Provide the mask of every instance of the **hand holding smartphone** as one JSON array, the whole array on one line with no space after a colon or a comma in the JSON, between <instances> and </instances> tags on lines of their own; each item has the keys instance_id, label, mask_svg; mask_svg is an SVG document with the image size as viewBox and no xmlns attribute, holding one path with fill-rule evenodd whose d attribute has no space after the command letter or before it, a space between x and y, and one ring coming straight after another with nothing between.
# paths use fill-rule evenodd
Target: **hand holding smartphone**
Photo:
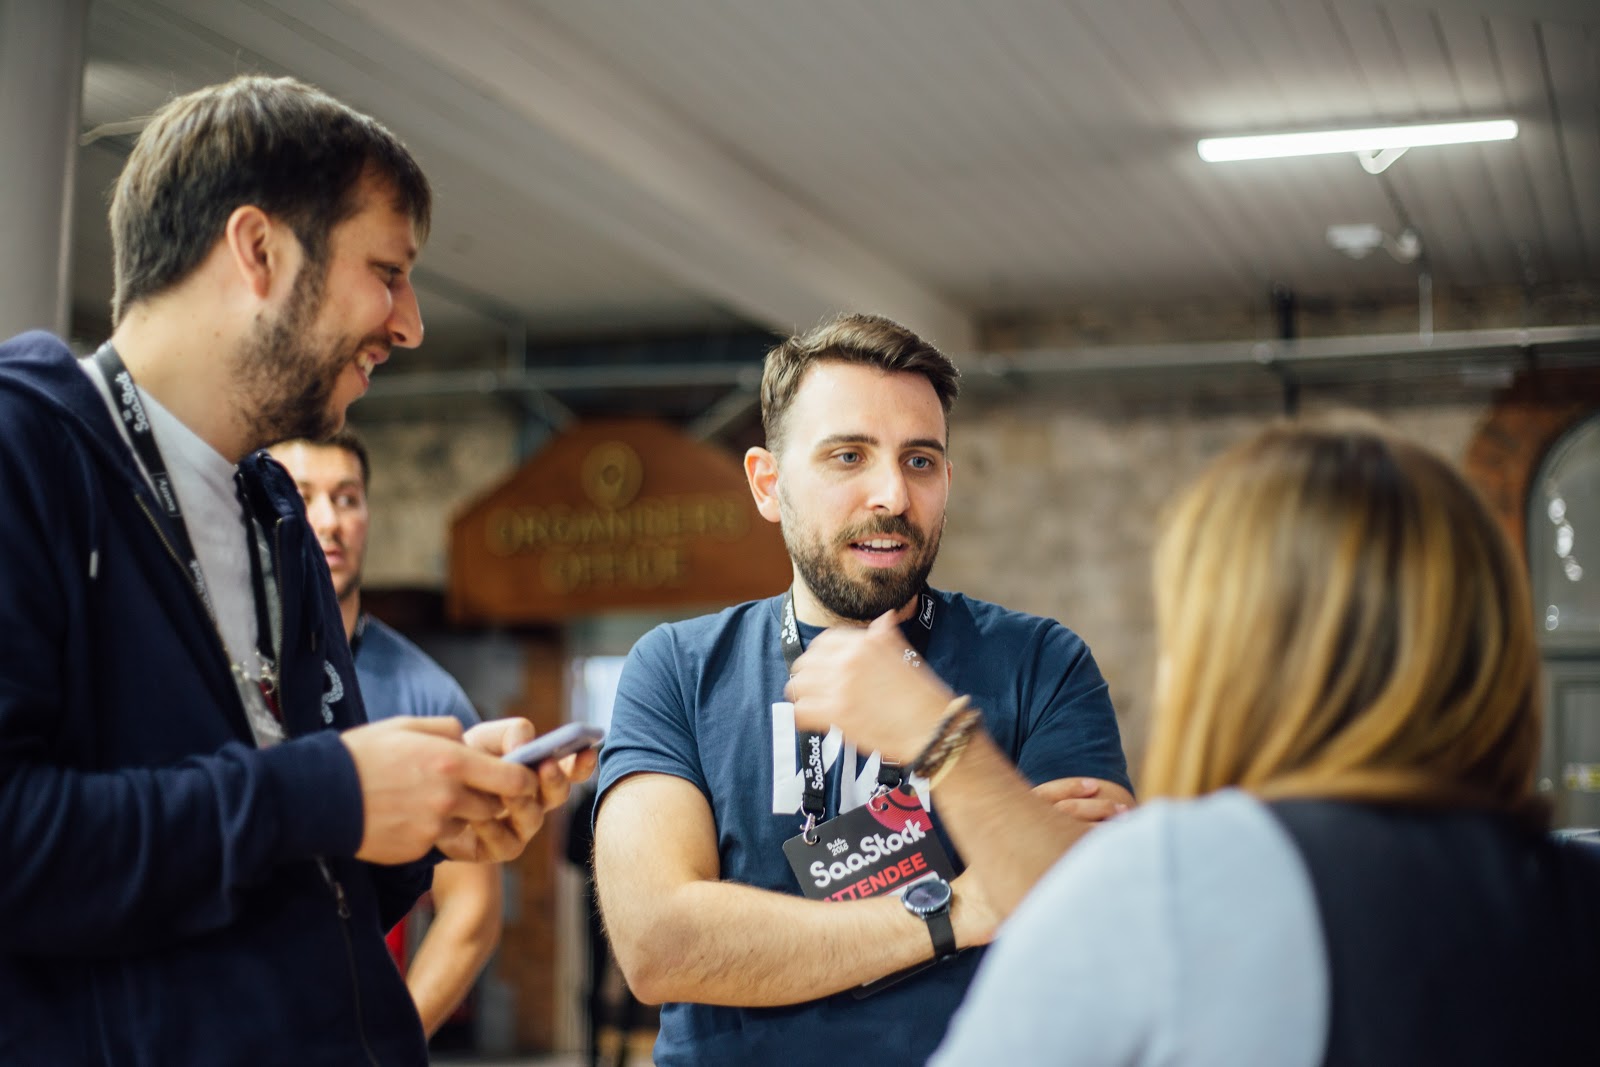
<instances>
[{"instance_id":1,"label":"hand holding smartphone","mask_svg":"<svg viewBox=\"0 0 1600 1067\"><path fill-rule=\"evenodd\" d=\"M594 746L604 738L604 732L596 727L581 723L568 723L536 738L504 754L503 759L536 768L539 764L552 759L558 759Z\"/></svg>"}]
</instances>

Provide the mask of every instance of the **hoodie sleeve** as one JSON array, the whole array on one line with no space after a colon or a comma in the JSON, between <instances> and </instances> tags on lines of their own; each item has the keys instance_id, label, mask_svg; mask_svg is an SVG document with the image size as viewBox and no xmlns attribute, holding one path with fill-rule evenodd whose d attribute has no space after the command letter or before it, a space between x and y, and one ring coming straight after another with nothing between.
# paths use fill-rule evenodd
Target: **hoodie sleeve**
<instances>
[{"instance_id":1,"label":"hoodie sleeve","mask_svg":"<svg viewBox=\"0 0 1600 1067\"><path fill-rule=\"evenodd\" d=\"M99 561L87 527L107 520L87 446L42 400L0 387L0 678L0 912L0 954L105 955L149 948L224 928L273 887L262 888L283 862L319 854L350 856L360 842L361 800L354 765L335 733L322 733L261 751L218 734L217 744L196 743L197 753L163 761L120 758L140 732L185 729L173 705L215 703L199 679L138 662L139 650L176 647L181 638L152 629L166 623L155 606L118 613L117 625L143 619L152 632L128 624L114 641L93 642L94 623L86 590ZM97 707L93 693L141 692L115 708ZM124 686L121 675L141 672L138 686Z\"/></svg>"}]
</instances>

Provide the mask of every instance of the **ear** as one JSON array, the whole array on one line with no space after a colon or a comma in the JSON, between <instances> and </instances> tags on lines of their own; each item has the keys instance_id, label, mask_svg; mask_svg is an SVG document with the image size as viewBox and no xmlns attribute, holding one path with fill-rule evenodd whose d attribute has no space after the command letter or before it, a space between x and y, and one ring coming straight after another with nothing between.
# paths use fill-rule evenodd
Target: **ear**
<instances>
[{"instance_id":1,"label":"ear","mask_svg":"<svg viewBox=\"0 0 1600 1067\"><path fill-rule=\"evenodd\" d=\"M233 271L253 296L264 301L277 283L292 279L296 263L292 263L285 237L298 251L298 241L289 229L255 205L245 205L237 208L228 217L222 238L226 251L226 258Z\"/></svg>"},{"instance_id":2,"label":"ear","mask_svg":"<svg viewBox=\"0 0 1600 1067\"><path fill-rule=\"evenodd\" d=\"M781 509L777 493L778 471L778 459L773 453L763 447L753 447L747 450L744 459L744 469L758 511L768 522L779 523L781 518Z\"/></svg>"}]
</instances>

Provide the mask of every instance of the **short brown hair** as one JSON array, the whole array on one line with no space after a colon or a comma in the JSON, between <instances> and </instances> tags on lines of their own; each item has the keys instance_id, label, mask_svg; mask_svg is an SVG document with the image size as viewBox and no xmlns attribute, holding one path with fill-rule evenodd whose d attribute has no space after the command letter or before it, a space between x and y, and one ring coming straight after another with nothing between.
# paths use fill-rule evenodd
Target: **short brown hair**
<instances>
[{"instance_id":1,"label":"short brown hair","mask_svg":"<svg viewBox=\"0 0 1600 1067\"><path fill-rule=\"evenodd\" d=\"M785 340L767 353L761 385L762 422L768 448L776 452L780 446L784 420L807 370L816 362L831 361L865 364L887 371L921 374L932 384L947 418L959 393L959 371L948 357L907 328L883 316L859 313L841 315L805 333Z\"/></svg>"},{"instance_id":2,"label":"short brown hair","mask_svg":"<svg viewBox=\"0 0 1600 1067\"><path fill-rule=\"evenodd\" d=\"M324 270L330 230L361 208L356 199L359 181L368 171L390 185L398 209L410 215L421 240L431 221L431 189L420 168L403 144L379 123L296 79L244 76L173 99L154 114L139 137L116 185L110 215L114 254L113 323L133 304L159 294L190 276L222 236L229 215L240 206L251 205L287 222L303 247L309 269Z\"/></svg>"},{"instance_id":3,"label":"short brown hair","mask_svg":"<svg viewBox=\"0 0 1600 1067\"><path fill-rule=\"evenodd\" d=\"M1540 814L1533 790L1542 726L1539 659L1526 580L1502 532L1476 493L1445 460L1369 420L1347 415L1311 424L1280 423L1221 457L1180 501L1156 549L1155 584L1162 669L1142 789L1147 795L1194 796L1232 785L1268 798L1301 796L1425 805L1459 805Z\"/></svg>"},{"instance_id":4,"label":"short brown hair","mask_svg":"<svg viewBox=\"0 0 1600 1067\"><path fill-rule=\"evenodd\" d=\"M370 487L370 462L368 450L362 437L347 424L330 436L319 441L307 438L293 438L277 443L270 447L275 448L298 444L309 446L315 448L339 448L353 455L358 461L361 474L361 483L364 491Z\"/></svg>"}]
</instances>

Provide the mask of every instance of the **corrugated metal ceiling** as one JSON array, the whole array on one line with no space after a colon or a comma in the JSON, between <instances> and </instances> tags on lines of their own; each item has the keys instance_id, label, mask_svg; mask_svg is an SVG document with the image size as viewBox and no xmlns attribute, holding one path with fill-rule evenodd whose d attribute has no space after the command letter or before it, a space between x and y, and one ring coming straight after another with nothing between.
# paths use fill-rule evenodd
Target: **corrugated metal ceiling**
<instances>
[{"instance_id":1,"label":"corrugated metal ceiling","mask_svg":"<svg viewBox=\"0 0 1600 1067\"><path fill-rule=\"evenodd\" d=\"M852 303L885 311L969 351L987 318L1047 313L1060 304L1264 300L1273 285L1331 298L1414 287L1418 269L1377 253L1357 263L1329 247L1329 225L1362 222L1420 231L1435 285L1464 287L1595 281L1600 267L1600 5L1589 0L1001 0L586 0L97 0L92 8L85 127L145 114L169 95L245 70L295 73L376 114L413 144L439 188L440 204L422 272L431 337L420 364L503 348L507 328L534 338L790 328ZM1369 176L1351 156L1204 165L1193 151L1198 136L1495 116L1516 117L1523 132L1514 143L1413 150L1382 176ZM83 150L75 301L90 317L109 295L102 193L129 141L112 135Z\"/></svg>"}]
</instances>

